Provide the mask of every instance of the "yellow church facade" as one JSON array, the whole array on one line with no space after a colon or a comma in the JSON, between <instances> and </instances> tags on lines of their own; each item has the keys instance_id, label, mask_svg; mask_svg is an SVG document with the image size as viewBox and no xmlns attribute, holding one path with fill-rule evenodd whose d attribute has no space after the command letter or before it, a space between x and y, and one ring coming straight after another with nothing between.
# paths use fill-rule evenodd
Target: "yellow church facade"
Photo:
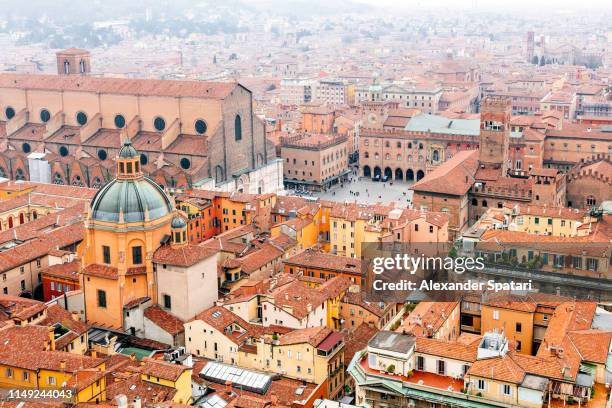
<instances>
[{"instance_id":1,"label":"yellow church facade","mask_svg":"<svg viewBox=\"0 0 612 408\"><path fill-rule=\"evenodd\" d=\"M85 310L87 323L118 329L123 328L123 307L129 302L142 297L150 297L155 303L157 291L153 270L152 255L162 242L170 238L173 203L160 186L143 175L140 166L139 155L130 142L126 141L120 151L117 161L117 178L103 186L92 201L86 223L86 233L83 260L83 286L85 298Z\"/></svg>"}]
</instances>

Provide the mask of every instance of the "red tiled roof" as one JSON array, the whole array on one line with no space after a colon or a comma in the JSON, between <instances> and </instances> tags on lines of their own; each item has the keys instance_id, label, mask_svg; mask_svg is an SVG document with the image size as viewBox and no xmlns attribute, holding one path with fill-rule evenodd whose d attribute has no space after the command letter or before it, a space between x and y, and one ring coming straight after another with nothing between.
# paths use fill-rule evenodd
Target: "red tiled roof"
<instances>
[{"instance_id":1,"label":"red tiled roof","mask_svg":"<svg viewBox=\"0 0 612 408\"><path fill-rule=\"evenodd\" d=\"M142 359L139 371L143 374L167 380L174 381L178 380L178 379L182 373L190 369L189 367L175 363L157 360L146 357Z\"/></svg>"},{"instance_id":2,"label":"red tiled roof","mask_svg":"<svg viewBox=\"0 0 612 408\"><path fill-rule=\"evenodd\" d=\"M338 272L349 274L361 275L362 271L361 270L362 265L360 259L334 255L329 253L312 250L307 250L283 261L286 264L306 268L313 268Z\"/></svg>"},{"instance_id":3,"label":"red tiled roof","mask_svg":"<svg viewBox=\"0 0 612 408\"><path fill-rule=\"evenodd\" d=\"M189 244L181 247L175 247L172 245L162 245L154 252L153 260L155 263L166 264L177 266L187 267L192 266L205 259L215 255L218 251L216 248L198 245Z\"/></svg>"},{"instance_id":4,"label":"red tiled roof","mask_svg":"<svg viewBox=\"0 0 612 408\"><path fill-rule=\"evenodd\" d=\"M594 363L605 364L607 359L612 337L612 332L607 332L591 329L583 330L570 332L568 335L571 341L578 350L583 360Z\"/></svg>"},{"instance_id":5,"label":"red tiled roof","mask_svg":"<svg viewBox=\"0 0 612 408\"><path fill-rule=\"evenodd\" d=\"M79 273L81 265L79 260L72 260L74 261L65 263L52 265L46 268L41 271L42 276L47 276L69 280L79 283Z\"/></svg>"},{"instance_id":6,"label":"red tiled roof","mask_svg":"<svg viewBox=\"0 0 612 408\"><path fill-rule=\"evenodd\" d=\"M45 75L14 74L0 74L0 88L8 88L67 91L97 92L113 94L152 96L183 97L222 99L228 96L239 84L231 82L181 81L167 80L141 79L110 78L85 76Z\"/></svg>"},{"instance_id":7,"label":"red tiled roof","mask_svg":"<svg viewBox=\"0 0 612 408\"><path fill-rule=\"evenodd\" d=\"M83 269L82 272L84 275L88 275L95 276L107 279L113 279L113 280L118 278L118 268L106 265L96 264L90 264Z\"/></svg>"},{"instance_id":8,"label":"red tiled roof","mask_svg":"<svg viewBox=\"0 0 612 408\"><path fill-rule=\"evenodd\" d=\"M144 317L150 320L162 329L173 336L184 331L183 321L177 317L168 312L164 310L158 305L154 305L144 310Z\"/></svg>"},{"instance_id":9,"label":"red tiled roof","mask_svg":"<svg viewBox=\"0 0 612 408\"><path fill-rule=\"evenodd\" d=\"M466 194L474 182L474 176L478 166L478 152L475 150L461 151L429 173L422 179L413 184L410 188L416 192L429 192L460 196Z\"/></svg>"},{"instance_id":10,"label":"red tiled roof","mask_svg":"<svg viewBox=\"0 0 612 408\"><path fill-rule=\"evenodd\" d=\"M476 361L477 357L478 348L480 341L480 336L475 336L475 338L469 339L472 341L465 344L459 341L447 341L430 338L420 337L416 337L416 352L419 353L448 358L468 362Z\"/></svg>"}]
</instances>

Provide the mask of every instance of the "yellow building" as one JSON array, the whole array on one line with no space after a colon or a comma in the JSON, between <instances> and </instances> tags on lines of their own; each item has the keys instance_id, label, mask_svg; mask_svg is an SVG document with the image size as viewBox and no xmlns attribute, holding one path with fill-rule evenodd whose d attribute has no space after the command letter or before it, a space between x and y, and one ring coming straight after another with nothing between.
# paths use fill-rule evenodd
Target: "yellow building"
<instances>
[{"instance_id":1,"label":"yellow building","mask_svg":"<svg viewBox=\"0 0 612 408\"><path fill-rule=\"evenodd\" d=\"M105 400L105 382L104 375L105 365L102 359L55 350L54 332L52 328L41 326L10 326L0 329L0 340L3 346L0 356L0 388L17 389L65 390L63 396L68 400L76 402L99 402Z\"/></svg>"},{"instance_id":2,"label":"yellow building","mask_svg":"<svg viewBox=\"0 0 612 408\"><path fill-rule=\"evenodd\" d=\"M140 377L143 381L168 387L177 390L172 399L174 402L182 404L190 404L192 400L191 378L192 372L191 367L164 361L147 358L144 358L140 370Z\"/></svg>"},{"instance_id":3,"label":"yellow building","mask_svg":"<svg viewBox=\"0 0 612 408\"><path fill-rule=\"evenodd\" d=\"M86 233L83 263L83 284L85 299L87 322L115 328L123 328L123 306L131 300L141 297L149 297L156 303L157 292L153 275L152 255L164 238L170 233L173 205L167 195L155 182L144 176L140 168L139 154L129 141L125 141L117 159L117 178L102 187L92 202L86 223Z\"/></svg>"}]
</instances>

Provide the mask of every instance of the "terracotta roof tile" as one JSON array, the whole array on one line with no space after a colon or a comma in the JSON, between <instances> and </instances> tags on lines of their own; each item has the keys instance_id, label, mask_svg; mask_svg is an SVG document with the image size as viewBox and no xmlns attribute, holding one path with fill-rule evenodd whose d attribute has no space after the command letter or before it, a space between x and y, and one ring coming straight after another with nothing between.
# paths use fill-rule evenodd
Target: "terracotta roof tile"
<instances>
[{"instance_id":1,"label":"terracotta roof tile","mask_svg":"<svg viewBox=\"0 0 612 408\"><path fill-rule=\"evenodd\" d=\"M164 310L158 305L154 305L144 310L144 317L150 320L162 329L173 336L184 331L183 321L177 317L168 312Z\"/></svg>"}]
</instances>

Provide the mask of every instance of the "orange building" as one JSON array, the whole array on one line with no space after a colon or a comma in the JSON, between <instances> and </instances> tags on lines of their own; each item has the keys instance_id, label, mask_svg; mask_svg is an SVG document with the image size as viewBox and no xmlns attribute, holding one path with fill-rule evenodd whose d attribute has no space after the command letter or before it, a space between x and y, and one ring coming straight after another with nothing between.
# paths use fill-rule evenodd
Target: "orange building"
<instances>
[{"instance_id":1,"label":"orange building","mask_svg":"<svg viewBox=\"0 0 612 408\"><path fill-rule=\"evenodd\" d=\"M154 182L143 175L140 166L139 154L129 141L126 141L120 151L117 161L117 178L104 186L93 199L86 223L86 233L82 272L84 276L83 283L87 323L116 328L123 328L123 306L132 300L142 297L149 297L156 303L157 292L153 273L152 254L169 235L173 209L173 205L166 193Z\"/></svg>"}]
</instances>

